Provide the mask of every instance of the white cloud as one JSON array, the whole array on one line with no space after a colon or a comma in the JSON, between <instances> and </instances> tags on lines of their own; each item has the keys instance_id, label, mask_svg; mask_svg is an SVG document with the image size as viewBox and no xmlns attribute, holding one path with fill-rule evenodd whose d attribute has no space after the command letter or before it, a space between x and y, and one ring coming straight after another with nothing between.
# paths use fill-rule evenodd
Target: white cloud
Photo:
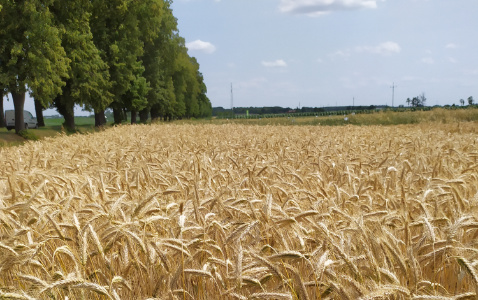
<instances>
[{"instance_id":1,"label":"white cloud","mask_svg":"<svg viewBox=\"0 0 478 300\"><path fill-rule=\"evenodd\" d=\"M422 58L421 61L422 63L429 64L434 64L434 62L435 62L433 58L429 57L424 57L426 58Z\"/></svg>"},{"instance_id":2,"label":"white cloud","mask_svg":"<svg viewBox=\"0 0 478 300\"><path fill-rule=\"evenodd\" d=\"M268 83L268 80L264 77L256 77L248 80L239 82L236 84L234 84L235 88L237 87L237 89L246 89L244 90L255 88L260 88L264 86L264 85Z\"/></svg>"},{"instance_id":3,"label":"white cloud","mask_svg":"<svg viewBox=\"0 0 478 300\"><path fill-rule=\"evenodd\" d=\"M419 81L424 80L420 77L418 77L410 75L406 75L407 76L403 76L401 79L401 81Z\"/></svg>"},{"instance_id":4,"label":"white cloud","mask_svg":"<svg viewBox=\"0 0 478 300\"><path fill-rule=\"evenodd\" d=\"M296 14L304 14L310 16L317 16L329 13L333 11L346 10L369 9L373 9L377 7L377 0L282 0L280 5L280 9L282 12Z\"/></svg>"},{"instance_id":5,"label":"white cloud","mask_svg":"<svg viewBox=\"0 0 478 300\"><path fill-rule=\"evenodd\" d=\"M214 53L216 51L216 47L212 44L210 42L206 42L199 40L195 40L195 41L188 43L186 43L186 46L189 50L194 51L201 51L210 54Z\"/></svg>"},{"instance_id":6,"label":"white cloud","mask_svg":"<svg viewBox=\"0 0 478 300\"><path fill-rule=\"evenodd\" d=\"M463 73L468 76L471 75L473 76L478 75L478 69L467 69L469 70L464 70L464 72Z\"/></svg>"},{"instance_id":7,"label":"white cloud","mask_svg":"<svg viewBox=\"0 0 478 300\"><path fill-rule=\"evenodd\" d=\"M266 67L287 67L287 63L284 60L280 59L279 60L271 61L262 61L262 65Z\"/></svg>"},{"instance_id":8,"label":"white cloud","mask_svg":"<svg viewBox=\"0 0 478 300\"><path fill-rule=\"evenodd\" d=\"M448 49L456 49L458 46L456 44L452 43L448 43L445 47Z\"/></svg>"},{"instance_id":9,"label":"white cloud","mask_svg":"<svg viewBox=\"0 0 478 300\"><path fill-rule=\"evenodd\" d=\"M338 78L344 88L354 89L357 88L371 86L385 86L389 85L390 81L381 77L369 76L364 73L354 72L354 73Z\"/></svg>"},{"instance_id":10,"label":"white cloud","mask_svg":"<svg viewBox=\"0 0 478 300\"><path fill-rule=\"evenodd\" d=\"M375 46L358 46L351 49L339 50L329 55L332 58L346 58L350 57L354 53L367 53L383 55L385 56L400 53L401 49L400 45L394 42L389 41L385 42L379 44Z\"/></svg>"},{"instance_id":11,"label":"white cloud","mask_svg":"<svg viewBox=\"0 0 478 300\"><path fill-rule=\"evenodd\" d=\"M457 59L456 59L453 57L449 57L448 60L450 63L457 63Z\"/></svg>"},{"instance_id":12,"label":"white cloud","mask_svg":"<svg viewBox=\"0 0 478 300\"><path fill-rule=\"evenodd\" d=\"M384 55L390 55L395 53L399 53L401 52L401 48L398 43L393 42L389 41L380 44L376 46L359 46L354 49L358 52L364 52L377 54Z\"/></svg>"},{"instance_id":13,"label":"white cloud","mask_svg":"<svg viewBox=\"0 0 478 300\"><path fill-rule=\"evenodd\" d=\"M339 50L334 52L328 55L333 59L336 58L346 58L350 57L350 50L346 49L348 50Z\"/></svg>"}]
</instances>

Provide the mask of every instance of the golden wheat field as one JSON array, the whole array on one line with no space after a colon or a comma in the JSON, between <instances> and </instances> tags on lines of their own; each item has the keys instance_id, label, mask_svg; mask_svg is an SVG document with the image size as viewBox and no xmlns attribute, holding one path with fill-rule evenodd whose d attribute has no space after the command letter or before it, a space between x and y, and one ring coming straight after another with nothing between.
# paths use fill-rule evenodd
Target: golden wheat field
<instances>
[{"instance_id":1,"label":"golden wheat field","mask_svg":"<svg viewBox=\"0 0 478 300\"><path fill-rule=\"evenodd\" d=\"M210 125L179 124L122 126L87 135L60 136L0 150L0 298L15 299L478 299L478 152L476 123L357 127Z\"/></svg>"}]
</instances>

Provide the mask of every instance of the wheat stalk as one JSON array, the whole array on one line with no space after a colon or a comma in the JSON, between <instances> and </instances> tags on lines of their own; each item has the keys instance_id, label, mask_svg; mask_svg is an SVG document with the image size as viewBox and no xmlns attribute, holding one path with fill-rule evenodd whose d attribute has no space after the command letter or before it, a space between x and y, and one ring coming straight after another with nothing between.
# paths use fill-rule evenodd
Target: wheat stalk
<instances>
[{"instance_id":1,"label":"wheat stalk","mask_svg":"<svg viewBox=\"0 0 478 300\"><path fill-rule=\"evenodd\" d=\"M394 126L344 127L298 126L289 127L230 124L182 124L176 123L115 127L92 134L63 136L18 147L0 148L0 284L1 296L22 299L53 297L73 299L90 297L120 299L292 299L368 299L476 299L476 274L478 247L478 147L475 122L460 123L460 131L448 124Z\"/></svg>"}]
</instances>

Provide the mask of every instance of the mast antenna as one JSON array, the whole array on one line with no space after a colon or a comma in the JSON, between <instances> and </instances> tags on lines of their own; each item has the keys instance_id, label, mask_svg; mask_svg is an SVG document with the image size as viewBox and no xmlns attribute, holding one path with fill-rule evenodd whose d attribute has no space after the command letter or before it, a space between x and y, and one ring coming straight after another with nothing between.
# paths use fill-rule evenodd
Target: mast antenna
<instances>
[{"instance_id":1,"label":"mast antenna","mask_svg":"<svg viewBox=\"0 0 478 300\"><path fill-rule=\"evenodd\" d=\"M392 107L394 107L394 91L397 86L393 83L392 82L392 86L389 88L392 88Z\"/></svg>"},{"instance_id":2,"label":"mast antenna","mask_svg":"<svg viewBox=\"0 0 478 300\"><path fill-rule=\"evenodd\" d=\"M231 82L231 110L232 112L234 107L233 102L233 86Z\"/></svg>"}]
</instances>

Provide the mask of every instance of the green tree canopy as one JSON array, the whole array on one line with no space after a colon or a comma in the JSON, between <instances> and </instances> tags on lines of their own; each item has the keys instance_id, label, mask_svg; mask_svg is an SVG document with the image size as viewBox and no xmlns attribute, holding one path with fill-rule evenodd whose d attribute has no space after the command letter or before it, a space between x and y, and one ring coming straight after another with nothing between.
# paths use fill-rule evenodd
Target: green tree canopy
<instances>
[{"instance_id":1,"label":"green tree canopy","mask_svg":"<svg viewBox=\"0 0 478 300\"><path fill-rule=\"evenodd\" d=\"M62 89L62 93L55 98L54 105L60 113L64 116L66 127L71 130L75 130L74 117L74 108L75 104L82 105L96 109L103 109L108 106L112 99L112 94L108 91L111 87L109 80L108 66L102 59L98 50L93 42L93 36L89 27L92 6L89 0L66 1L60 0L56 0L51 10L55 18L55 22L61 33L62 46L65 50L68 57L71 61L68 71L69 75L65 82L66 84Z\"/></svg>"},{"instance_id":2,"label":"green tree canopy","mask_svg":"<svg viewBox=\"0 0 478 300\"><path fill-rule=\"evenodd\" d=\"M174 64L174 59L176 54L173 37L177 32L177 21L172 12L170 5L170 1L161 1L161 17L159 29L153 37L145 40L144 54L142 60L145 67L144 75L150 85L150 89L147 95L147 103L146 110L151 112L151 116L153 119L165 114L165 109L170 105L166 104L171 101L174 102L174 88L171 77L173 72Z\"/></svg>"},{"instance_id":3,"label":"green tree canopy","mask_svg":"<svg viewBox=\"0 0 478 300\"><path fill-rule=\"evenodd\" d=\"M25 94L28 90L34 98L39 100L48 105L53 98L61 92L61 87L65 85L63 78L68 78L68 72L69 60L61 44L60 33L53 21L53 16L49 10L54 1L24 0L26 1L3 1L0 13L0 38L2 42L0 46L0 85L5 87L5 91L11 93L15 109L15 129L17 133L24 128L23 113Z\"/></svg>"},{"instance_id":4,"label":"green tree canopy","mask_svg":"<svg viewBox=\"0 0 478 300\"><path fill-rule=\"evenodd\" d=\"M93 10L93 15L91 19L91 28L95 45L101 50L101 56L109 68L111 87L110 91L113 96L113 101L110 106L114 109L120 110L124 108L139 110L147 105L146 96L149 86L143 75L145 68L141 60L144 50L145 43L152 41L157 36L160 29L163 4L162 0L129 1L124 0L92 0Z\"/></svg>"},{"instance_id":5,"label":"green tree canopy","mask_svg":"<svg viewBox=\"0 0 478 300\"><path fill-rule=\"evenodd\" d=\"M414 107L420 107L425 106L427 100L424 93L423 93L418 96L414 97L411 101L411 105Z\"/></svg>"},{"instance_id":6,"label":"green tree canopy","mask_svg":"<svg viewBox=\"0 0 478 300\"><path fill-rule=\"evenodd\" d=\"M171 0L83 0L73 1L51 0L26 0L22 1L2 1L0 27L0 52L0 84L6 92L10 92L14 101L19 132L23 125L23 108L25 95L27 91L46 108L53 104L64 117L66 126L71 129L75 128L73 112L76 104L95 111L96 125L105 124L104 111L107 107L113 108L116 122L121 122L125 111L130 110L134 117L139 110L143 120L147 119L150 110L152 118L162 117L169 119L175 118L209 116L212 111L210 102L206 95L207 90L196 59L188 55L184 39L179 36L176 18L172 15Z\"/></svg>"}]
</instances>

